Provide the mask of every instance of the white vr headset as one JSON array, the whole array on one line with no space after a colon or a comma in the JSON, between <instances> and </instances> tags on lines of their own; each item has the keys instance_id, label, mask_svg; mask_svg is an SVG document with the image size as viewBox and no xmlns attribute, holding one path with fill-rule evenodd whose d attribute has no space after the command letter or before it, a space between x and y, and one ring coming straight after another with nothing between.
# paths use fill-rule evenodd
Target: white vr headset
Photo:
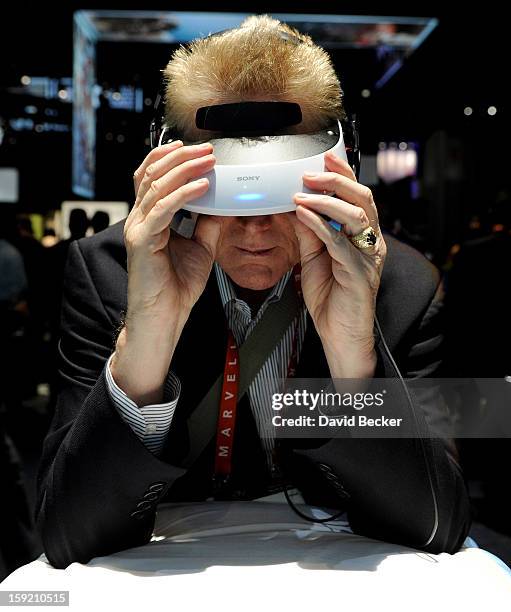
<instances>
[{"instance_id":1,"label":"white vr headset","mask_svg":"<svg viewBox=\"0 0 511 612\"><path fill-rule=\"evenodd\" d=\"M212 139L189 141L163 124L159 130L155 119L151 126L151 146L159 146L178 139L182 140L184 145L211 142L216 160L214 168L203 176L209 179L209 186L204 195L185 204L184 209L174 219L172 227L182 235L191 236L198 214L226 216L250 216L282 213L296 210L293 197L296 192L312 192L303 184L303 172L321 172L325 170L324 154L330 150L348 162L358 177L359 161L358 137L355 121L336 121L322 129L309 133L289 134L287 127L302 122L301 110L298 104L285 102L242 102L205 107L197 110L196 123L198 128L218 133Z\"/></svg>"}]
</instances>

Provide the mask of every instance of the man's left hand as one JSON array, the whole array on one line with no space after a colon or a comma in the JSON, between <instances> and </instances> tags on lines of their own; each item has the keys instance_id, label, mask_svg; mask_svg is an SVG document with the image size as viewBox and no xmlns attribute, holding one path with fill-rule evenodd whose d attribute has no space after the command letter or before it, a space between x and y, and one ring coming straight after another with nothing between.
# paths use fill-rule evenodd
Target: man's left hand
<instances>
[{"instance_id":1,"label":"man's left hand","mask_svg":"<svg viewBox=\"0 0 511 612\"><path fill-rule=\"evenodd\" d=\"M295 194L296 214L288 213L293 224L299 245L302 273L301 281L304 300L322 343L329 365L332 378L364 378L373 376L376 364L373 330L376 299L386 253L386 245L379 226L377 211L370 188L358 183L349 163L336 156L325 153L325 171L312 176L303 175L303 184L316 193L308 194ZM376 243L368 248L357 248L348 238L357 235L371 225L376 235ZM338 231L322 218L322 214L343 225L342 231ZM326 192L336 196L322 195Z\"/></svg>"}]
</instances>

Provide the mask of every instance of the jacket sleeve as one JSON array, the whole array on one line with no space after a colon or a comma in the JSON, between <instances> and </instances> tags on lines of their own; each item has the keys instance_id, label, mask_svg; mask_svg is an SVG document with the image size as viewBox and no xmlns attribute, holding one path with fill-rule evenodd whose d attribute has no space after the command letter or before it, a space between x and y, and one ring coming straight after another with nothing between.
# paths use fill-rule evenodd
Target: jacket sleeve
<instances>
[{"instance_id":1,"label":"jacket sleeve","mask_svg":"<svg viewBox=\"0 0 511 612\"><path fill-rule=\"evenodd\" d=\"M438 418L439 405L433 393L426 401L417 402L415 394L408 396L398 378L391 384L396 391L393 398L392 416L403 416L407 423L415 418L420 435L398 438L370 438L342 437L334 438L315 448L295 449L299 465L310 470L310 463L306 466L303 459L311 460L317 471L317 477L336 494L338 504L346 508L351 526L354 532L368 537L404 545L433 553L447 552L454 553L459 549L468 533L471 521L471 511L463 474L457 461L454 445L448 440L432 434L429 422ZM410 331L405 343L395 352L406 387L406 379L435 376L441 361L442 331L442 305L441 292L437 290L421 317ZM378 359L375 378L392 377L389 358L380 336L376 348Z\"/></svg>"},{"instance_id":2,"label":"jacket sleeve","mask_svg":"<svg viewBox=\"0 0 511 612\"><path fill-rule=\"evenodd\" d=\"M59 344L59 389L54 418L45 440L37 482L36 521L48 560L57 568L64 568L73 562L85 563L92 558L147 543L150 539L154 523L156 505L176 479L186 471L159 460L141 441L117 410L108 391L105 367L114 349L116 330L104 307L88 271L79 243L71 243L66 266L61 315L61 332Z\"/></svg>"}]
</instances>

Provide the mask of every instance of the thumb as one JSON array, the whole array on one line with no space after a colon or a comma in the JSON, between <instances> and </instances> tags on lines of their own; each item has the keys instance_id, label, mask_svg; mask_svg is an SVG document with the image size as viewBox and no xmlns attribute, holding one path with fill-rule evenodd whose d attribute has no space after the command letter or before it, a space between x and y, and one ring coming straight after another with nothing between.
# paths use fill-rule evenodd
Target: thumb
<instances>
[{"instance_id":1,"label":"thumb","mask_svg":"<svg viewBox=\"0 0 511 612\"><path fill-rule=\"evenodd\" d=\"M308 261L317 251L323 247L323 243L312 230L299 220L294 212L290 212L285 214L287 214L294 230L298 243L300 252L300 256L302 263Z\"/></svg>"},{"instance_id":2,"label":"thumb","mask_svg":"<svg viewBox=\"0 0 511 612\"><path fill-rule=\"evenodd\" d=\"M194 232L193 239L199 244L207 250L210 255L212 260L215 260L218 242L221 230L221 220L215 216L207 215L200 215Z\"/></svg>"}]
</instances>

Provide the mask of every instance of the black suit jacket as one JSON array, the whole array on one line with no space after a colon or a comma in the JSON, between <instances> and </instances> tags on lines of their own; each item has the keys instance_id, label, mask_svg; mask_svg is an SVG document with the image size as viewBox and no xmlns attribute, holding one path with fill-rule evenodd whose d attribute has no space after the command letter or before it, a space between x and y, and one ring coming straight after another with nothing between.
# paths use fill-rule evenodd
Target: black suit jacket
<instances>
[{"instance_id":1,"label":"black suit jacket","mask_svg":"<svg viewBox=\"0 0 511 612\"><path fill-rule=\"evenodd\" d=\"M212 443L188 471L179 466L187 450L190 434L185 420L223 370L226 341L225 318L214 273L192 311L174 354L172 369L182 382L182 391L163 453L157 458L142 443L118 413L109 396L104 369L111 352L127 305L127 276L123 221L94 236L72 242L66 267L59 348L60 386L55 415L44 445L38 480L36 518L48 559L56 568L147 543L153 530L156 503L174 500L204 500L209 496L213 463ZM300 488L307 502L346 509L353 531L367 536L435 552L455 552L464 540L470 525L469 505L462 473L443 440L334 438L329 440L299 441L279 444L279 455L289 479ZM440 280L437 270L419 253L387 236L388 251L377 301L377 312L388 346L405 377L433 375L440 361L440 302L437 297ZM249 410L241 410L234 450L236 477L249 498L257 495L266 482L264 458ZM328 378L330 374L319 338L309 315L308 326L296 377ZM397 376L377 334L377 377ZM405 414L410 408L403 396L402 409Z\"/></svg>"}]
</instances>

